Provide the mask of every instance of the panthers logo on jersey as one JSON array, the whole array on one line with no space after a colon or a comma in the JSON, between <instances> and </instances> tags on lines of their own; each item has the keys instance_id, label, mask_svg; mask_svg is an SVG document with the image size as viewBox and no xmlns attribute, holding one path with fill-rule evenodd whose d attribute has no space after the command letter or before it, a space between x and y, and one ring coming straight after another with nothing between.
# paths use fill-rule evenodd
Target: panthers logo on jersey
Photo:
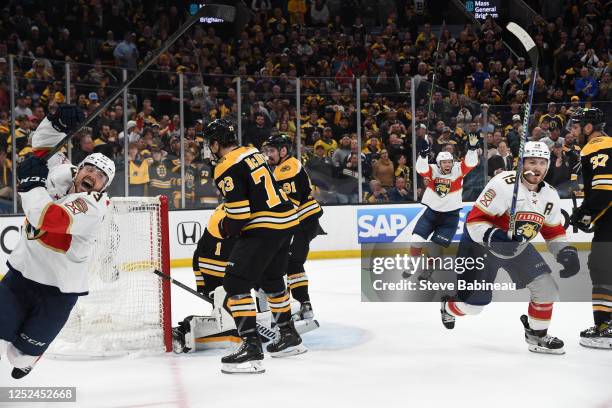
<instances>
[{"instance_id":1,"label":"panthers logo on jersey","mask_svg":"<svg viewBox=\"0 0 612 408\"><path fill-rule=\"evenodd\" d=\"M526 240L531 240L536 237L545 221L545 217L543 215L533 212L518 212L516 215L515 230L515 234L523 236Z\"/></svg>"},{"instance_id":2,"label":"panthers logo on jersey","mask_svg":"<svg viewBox=\"0 0 612 408\"><path fill-rule=\"evenodd\" d=\"M437 178L434 180L435 186L435 190L437 194L441 197L444 197L450 193L451 189L451 180L449 179L441 178Z\"/></svg>"}]
</instances>

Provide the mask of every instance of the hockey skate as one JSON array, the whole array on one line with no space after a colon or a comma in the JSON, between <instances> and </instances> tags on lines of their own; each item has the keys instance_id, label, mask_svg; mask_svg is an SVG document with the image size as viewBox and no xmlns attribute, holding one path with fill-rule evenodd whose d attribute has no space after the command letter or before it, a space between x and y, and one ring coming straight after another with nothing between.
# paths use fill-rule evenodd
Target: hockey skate
<instances>
[{"instance_id":1,"label":"hockey skate","mask_svg":"<svg viewBox=\"0 0 612 408\"><path fill-rule=\"evenodd\" d=\"M289 321L285 326L279 328L279 334L272 344L267 345L267 350L273 358L285 357L302 354L307 352L307 348L302 344L302 340L295 328L293 321Z\"/></svg>"},{"instance_id":2,"label":"hockey skate","mask_svg":"<svg viewBox=\"0 0 612 408\"><path fill-rule=\"evenodd\" d=\"M440 311L441 313L441 317L442 323L446 329L453 329L455 325L455 320L456 320L455 316L454 316L450 314L446 311L446 306L447 302L451 299L447 295L442 298Z\"/></svg>"},{"instance_id":3,"label":"hockey skate","mask_svg":"<svg viewBox=\"0 0 612 408\"><path fill-rule=\"evenodd\" d=\"M525 331L525 341L527 342L529 351L540 353L562 355L560 354L565 354L563 341L547 334L547 330L535 330L530 328L527 315L522 315L520 319L523 324Z\"/></svg>"},{"instance_id":4,"label":"hockey skate","mask_svg":"<svg viewBox=\"0 0 612 408\"><path fill-rule=\"evenodd\" d=\"M585 347L603 349L612 349L612 319L598 326L595 325L581 332L579 343Z\"/></svg>"},{"instance_id":5,"label":"hockey skate","mask_svg":"<svg viewBox=\"0 0 612 408\"><path fill-rule=\"evenodd\" d=\"M222 357L222 373L229 374L258 374L266 372L261 363L264 357L262 347L261 341L256 333L242 337L242 342L236 351L226 356Z\"/></svg>"}]
</instances>

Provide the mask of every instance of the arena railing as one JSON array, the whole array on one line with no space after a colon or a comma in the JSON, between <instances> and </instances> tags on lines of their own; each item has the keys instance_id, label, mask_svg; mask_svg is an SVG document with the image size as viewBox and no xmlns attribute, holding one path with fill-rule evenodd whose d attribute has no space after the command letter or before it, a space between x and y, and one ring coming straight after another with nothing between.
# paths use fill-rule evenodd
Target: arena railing
<instances>
[{"instance_id":1,"label":"arena railing","mask_svg":"<svg viewBox=\"0 0 612 408\"><path fill-rule=\"evenodd\" d=\"M494 133L497 125L504 133L515 107L491 103L485 116L480 102L449 90L412 77L382 74L375 77L356 77L348 70L331 77L305 77L272 76L265 70L249 76L215 75L179 70L150 69L124 93L89 128L77 135L66 149L67 156L76 164L91 147L87 134L93 139L94 149L112 155L117 165L117 175L109 193L116 196L151 195L166 192L173 208L213 208L220 200L212 179L212 170L207 163L209 153L202 135L203 128L212 118L223 117L236 121L241 142L259 145L272 132L287 133L294 141L294 152L310 173L316 197L324 204L383 203L394 201L388 196L397 176L403 176L407 193L401 196L399 201L419 201L424 182L415 173L417 126L424 123L430 136L436 135L439 105L431 101L438 91L453 114L441 112L445 126L450 126L454 134L464 132L469 123L459 122L457 117L460 107L469 108L471 116L482 121L476 128L484 127ZM21 96L41 108L30 107L33 115L10 115L11 111L0 113L0 129L5 132L6 160L0 152L0 212L11 213L20 211L15 191L14 166L29 150L29 136L40 118L59 103L77 103L90 112L119 86L133 71L103 64L84 64L11 57L13 86L7 88L17 112L24 112L17 106ZM488 160L481 160L479 167L464 183L464 202L475 199L488 180ZM348 148L336 153L332 142L325 142L326 127L331 128L332 137L338 144L346 133L349 137ZM172 175L170 184L150 183L158 176L157 172ZM165 160L164 171L155 166L154 153L159 150ZM612 103L594 101L587 104L600 107L610 116ZM384 144L393 165L393 175L389 177L389 164L379 151ZM257 129L256 117L259 112L264 116L264 130ZM392 137L397 146L389 147L390 133L398 133L399 141ZM488 149L484 144L493 137L483 133L483 151ZM536 105L534 112L545 111L547 106ZM558 110L571 108L571 103L560 104ZM124 131L132 121L128 138L123 137ZM577 189L579 180L566 188ZM160 185L168 186L167 191L159 190ZM130 154L130 143L137 153ZM407 162L398 169L399 160ZM586 102L579 102L574 106L585 106ZM318 116L314 119L310 118L314 110Z\"/></svg>"}]
</instances>

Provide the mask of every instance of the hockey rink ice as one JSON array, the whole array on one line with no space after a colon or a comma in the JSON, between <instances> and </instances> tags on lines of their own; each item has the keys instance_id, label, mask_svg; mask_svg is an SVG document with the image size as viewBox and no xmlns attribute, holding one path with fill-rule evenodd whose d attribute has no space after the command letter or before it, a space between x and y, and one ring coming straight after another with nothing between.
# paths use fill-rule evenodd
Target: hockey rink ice
<instances>
[{"instance_id":1,"label":"hockey rink ice","mask_svg":"<svg viewBox=\"0 0 612 408\"><path fill-rule=\"evenodd\" d=\"M10 378L10 368L5 361L0 362L0 386L77 386L77 403L0 403L1 407L110 407L121 408L152 407L227 407L239 403L251 406L330 407L516 407L523 406L612 408L612 351L586 349L578 345L578 333L592 323L590 303L564 303L556 305L550 333L565 341L566 354L562 356L535 354L527 350L519 317L528 307L522 303L493 303L480 316L458 319L455 330L445 330L441 323L438 303L362 303L360 293L360 259L340 260L309 261L307 267L315 315L322 327L303 336L309 353L284 359L265 358L266 373L259 375L225 375L220 372L222 350L179 355L171 353L150 357L129 357L82 361L43 359L30 375L19 382ZM190 314L208 314L210 306L175 286L172 293L173 323ZM185 268L172 270L173 277L194 286L192 270Z\"/></svg>"}]
</instances>

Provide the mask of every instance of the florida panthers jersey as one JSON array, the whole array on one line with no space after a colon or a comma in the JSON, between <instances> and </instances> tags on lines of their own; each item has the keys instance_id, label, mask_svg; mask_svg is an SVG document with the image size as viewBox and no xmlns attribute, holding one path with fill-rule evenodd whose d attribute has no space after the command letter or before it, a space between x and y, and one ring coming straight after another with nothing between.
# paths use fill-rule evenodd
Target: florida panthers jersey
<instances>
[{"instance_id":1,"label":"florida panthers jersey","mask_svg":"<svg viewBox=\"0 0 612 408\"><path fill-rule=\"evenodd\" d=\"M110 201L105 193L79 193L69 194L56 201L52 200L45 188L39 187L20 194L26 219L19 242L9 258L8 263L28 279L47 285L54 286L64 293L86 294L88 290L88 264L97 232L101 226Z\"/></svg>"},{"instance_id":2,"label":"florida panthers jersey","mask_svg":"<svg viewBox=\"0 0 612 408\"><path fill-rule=\"evenodd\" d=\"M551 252L555 254L567 243L565 231L562 225L562 218L559 194L547 183L543 182L537 191L529 191L523 183L520 184L517 199L514 234L522 236L528 240L532 240L540 233L547 242ZM483 243L485 232L492 227L496 227L508 232L510 225L510 211L516 174L514 171L504 171L492 178L478 198L467 217L467 229L470 236L474 241Z\"/></svg>"},{"instance_id":3,"label":"florida panthers jersey","mask_svg":"<svg viewBox=\"0 0 612 408\"><path fill-rule=\"evenodd\" d=\"M429 164L426 159L419 156L416 166L417 173L428 180L421 202L433 210L440 212L454 211L462 207L462 193L463 179L478 163L478 155L476 150L469 150L462 161L454 164L449 174L442 174L438 166Z\"/></svg>"}]
</instances>

